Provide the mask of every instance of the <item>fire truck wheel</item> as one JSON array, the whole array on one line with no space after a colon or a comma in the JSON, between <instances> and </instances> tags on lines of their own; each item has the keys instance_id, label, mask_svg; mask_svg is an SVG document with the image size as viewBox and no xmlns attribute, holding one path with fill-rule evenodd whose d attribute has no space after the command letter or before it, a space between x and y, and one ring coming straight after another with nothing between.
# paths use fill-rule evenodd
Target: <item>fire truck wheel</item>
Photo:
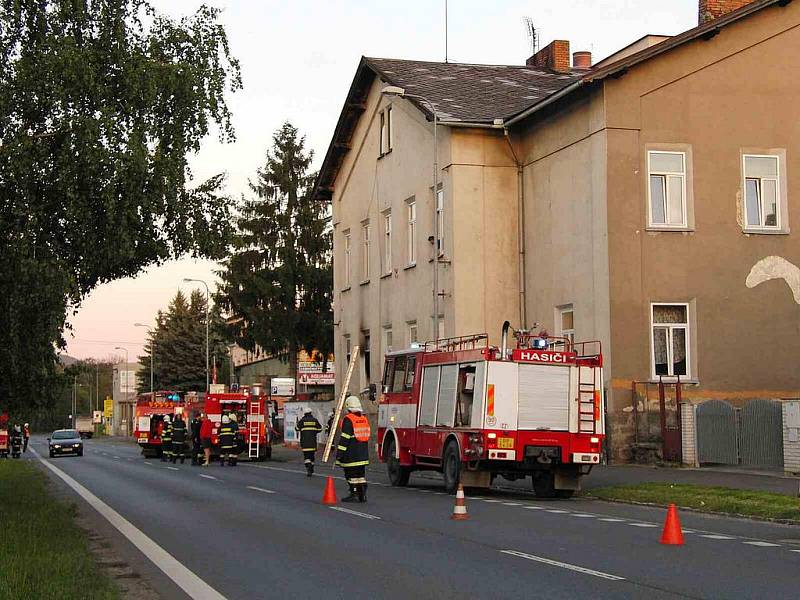
<instances>
[{"instance_id":1,"label":"fire truck wheel","mask_svg":"<svg viewBox=\"0 0 800 600\"><path fill-rule=\"evenodd\" d=\"M559 489L555 491L555 493L557 498L566 499L572 498L574 494L575 490L561 489Z\"/></svg>"},{"instance_id":2,"label":"fire truck wheel","mask_svg":"<svg viewBox=\"0 0 800 600\"><path fill-rule=\"evenodd\" d=\"M388 444L385 453L389 479L392 486L404 487L408 484L411 472L410 468L401 465L399 459L395 456L396 452L396 447L394 439L391 439Z\"/></svg>"},{"instance_id":3,"label":"fire truck wheel","mask_svg":"<svg viewBox=\"0 0 800 600\"><path fill-rule=\"evenodd\" d=\"M539 471L534 473L532 477L533 483L533 488L536 496L542 498L551 498L556 497L555 482L554 472L546 471Z\"/></svg>"},{"instance_id":4,"label":"fire truck wheel","mask_svg":"<svg viewBox=\"0 0 800 600\"><path fill-rule=\"evenodd\" d=\"M269 446L265 448L263 457L259 460L271 460L272 454L272 448Z\"/></svg>"},{"instance_id":5,"label":"fire truck wheel","mask_svg":"<svg viewBox=\"0 0 800 600\"><path fill-rule=\"evenodd\" d=\"M452 441L445 447L443 462L443 477L447 493L452 494L456 493L460 479L461 463L459 450L456 442Z\"/></svg>"}]
</instances>

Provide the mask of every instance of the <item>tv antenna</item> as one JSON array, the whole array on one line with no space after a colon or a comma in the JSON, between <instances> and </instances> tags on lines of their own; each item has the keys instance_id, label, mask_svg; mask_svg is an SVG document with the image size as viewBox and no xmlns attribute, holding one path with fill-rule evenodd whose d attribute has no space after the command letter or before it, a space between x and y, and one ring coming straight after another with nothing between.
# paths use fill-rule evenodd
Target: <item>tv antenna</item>
<instances>
[{"instance_id":1,"label":"tv antenna","mask_svg":"<svg viewBox=\"0 0 800 600\"><path fill-rule=\"evenodd\" d=\"M531 51L531 55L534 55L539 50L540 38L539 34L535 27L531 18L526 16L523 19L525 26L527 35L529 39Z\"/></svg>"}]
</instances>

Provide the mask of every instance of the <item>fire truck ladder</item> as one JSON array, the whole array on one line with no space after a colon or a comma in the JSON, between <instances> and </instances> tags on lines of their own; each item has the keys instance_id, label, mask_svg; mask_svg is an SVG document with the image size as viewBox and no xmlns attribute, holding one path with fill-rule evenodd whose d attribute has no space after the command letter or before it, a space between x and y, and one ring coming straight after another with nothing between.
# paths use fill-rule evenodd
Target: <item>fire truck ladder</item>
<instances>
[{"instance_id":1,"label":"fire truck ladder","mask_svg":"<svg viewBox=\"0 0 800 600\"><path fill-rule=\"evenodd\" d=\"M596 433L596 425L599 418L598 411L600 410L600 406L597 389L597 376L599 369L591 366L578 366L578 432L592 434ZM591 375L590 380L586 380L589 374Z\"/></svg>"},{"instance_id":2,"label":"fire truck ladder","mask_svg":"<svg viewBox=\"0 0 800 600\"><path fill-rule=\"evenodd\" d=\"M258 399L249 401L248 420L248 458L258 460L260 456L260 428L263 417L261 410L262 402Z\"/></svg>"}]
</instances>

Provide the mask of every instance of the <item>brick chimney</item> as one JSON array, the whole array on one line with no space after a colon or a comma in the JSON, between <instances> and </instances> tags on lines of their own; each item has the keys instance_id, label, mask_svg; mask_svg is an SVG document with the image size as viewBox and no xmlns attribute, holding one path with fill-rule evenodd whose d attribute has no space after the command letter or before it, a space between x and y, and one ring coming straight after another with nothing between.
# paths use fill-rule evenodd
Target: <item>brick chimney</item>
<instances>
[{"instance_id":1,"label":"brick chimney","mask_svg":"<svg viewBox=\"0 0 800 600\"><path fill-rule=\"evenodd\" d=\"M563 40L555 40L547 46L541 49L535 54L526 60L526 65L529 66L548 68L557 72L570 72L570 46L569 41Z\"/></svg>"},{"instance_id":2,"label":"brick chimney","mask_svg":"<svg viewBox=\"0 0 800 600\"><path fill-rule=\"evenodd\" d=\"M701 25L740 8L752 2L754 0L699 0L699 24Z\"/></svg>"},{"instance_id":3,"label":"brick chimney","mask_svg":"<svg viewBox=\"0 0 800 600\"><path fill-rule=\"evenodd\" d=\"M573 53L573 68L579 70L586 70L591 69L592 65L592 53L588 51L577 51Z\"/></svg>"}]
</instances>

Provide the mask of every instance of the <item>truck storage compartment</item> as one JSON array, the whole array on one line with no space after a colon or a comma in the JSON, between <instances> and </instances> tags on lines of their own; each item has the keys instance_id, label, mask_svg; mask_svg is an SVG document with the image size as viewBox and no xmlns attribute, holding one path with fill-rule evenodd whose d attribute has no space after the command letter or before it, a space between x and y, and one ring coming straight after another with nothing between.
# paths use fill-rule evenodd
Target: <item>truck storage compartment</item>
<instances>
[{"instance_id":1,"label":"truck storage compartment","mask_svg":"<svg viewBox=\"0 0 800 600\"><path fill-rule=\"evenodd\" d=\"M519 364L518 377L518 400L519 404L518 423L518 429L523 430L545 429L563 431L569 431L570 377L571 367L559 367L548 365L526 364Z\"/></svg>"}]
</instances>

